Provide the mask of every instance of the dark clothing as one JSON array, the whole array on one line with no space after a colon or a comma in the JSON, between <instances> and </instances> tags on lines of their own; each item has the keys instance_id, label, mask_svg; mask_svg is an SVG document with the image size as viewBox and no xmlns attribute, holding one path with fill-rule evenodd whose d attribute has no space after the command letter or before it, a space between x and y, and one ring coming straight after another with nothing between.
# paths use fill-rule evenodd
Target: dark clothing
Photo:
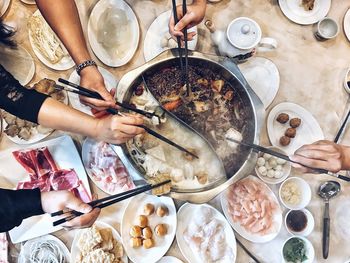
<instances>
[{"instance_id":1,"label":"dark clothing","mask_svg":"<svg viewBox=\"0 0 350 263\"><path fill-rule=\"evenodd\" d=\"M16 226L20 225L23 219L32 216L42 214L44 213L41 204L41 200L40 189L39 188L31 190L12 190L0 189L0 232L4 232L9 230Z\"/></svg>"},{"instance_id":2,"label":"dark clothing","mask_svg":"<svg viewBox=\"0 0 350 263\"><path fill-rule=\"evenodd\" d=\"M34 90L29 90L25 88L8 72L0 64L0 108L20 118L37 123L39 111L43 103L48 96L37 92ZM43 212L41 205L40 189L26 190L10 190L0 189L0 232L8 231L14 227L20 225L24 218L44 213Z\"/></svg>"},{"instance_id":3,"label":"dark clothing","mask_svg":"<svg viewBox=\"0 0 350 263\"><path fill-rule=\"evenodd\" d=\"M22 119L37 123L39 111L43 103L48 96L44 94L38 92L34 90L30 90L23 87L5 68L0 65L0 108L5 110L10 113Z\"/></svg>"}]
</instances>

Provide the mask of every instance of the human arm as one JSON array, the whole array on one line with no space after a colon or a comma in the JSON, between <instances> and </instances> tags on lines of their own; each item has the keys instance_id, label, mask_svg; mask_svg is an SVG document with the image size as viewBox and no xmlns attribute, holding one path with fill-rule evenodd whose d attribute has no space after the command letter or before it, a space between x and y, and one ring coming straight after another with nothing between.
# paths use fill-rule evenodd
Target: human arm
<instances>
[{"instance_id":1,"label":"human arm","mask_svg":"<svg viewBox=\"0 0 350 263\"><path fill-rule=\"evenodd\" d=\"M58 1L54 0L36 0L37 6L48 23L60 39L77 65L87 60L91 60L91 57L88 51L81 24L76 4L74 0L62 0ZM103 97L105 101L101 100L93 99L81 96L81 101L86 104L96 109L101 110L111 107L115 107L115 103L111 94L106 90L103 77L95 66L88 66L81 71L80 76L81 76L80 85L82 86L98 92Z\"/></svg>"},{"instance_id":2,"label":"human arm","mask_svg":"<svg viewBox=\"0 0 350 263\"><path fill-rule=\"evenodd\" d=\"M175 25L174 17L173 14L170 18L169 23L169 32L173 37L179 36L183 39L184 36L181 30L186 27L190 28L200 23L203 19L205 15L206 7L206 0L194 0L192 4L187 6L187 12L184 16L182 10L182 5L178 5L177 8L177 17L178 15L179 22ZM190 32L192 33L188 33L188 40L192 40L195 35L195 32Z\"/></svg>"},{"instance_id":3,"label":"human arm","mask_svg":"<svg viewBox=\"0 0 350 263\"><path fill-rule=\"evenodd\" d=\"M144 122L140 117L130 115L126 117L114 116L109 116L101 119L97 119L74 109L49 97L34 90L29 90L21 86L17 80L0 65L0 107L14 115L23 119L38 123L46 127L76 133L93 138L99 141L105 141L110 143L119 144L128 140L144 130L136 126Z\"/></svg>"},{"instance_id":4,"label":"human arm","mask_svg":"<svg viewBox=\"0 0 350 263\"><path fill-rule=\"evenodd\" d=\"M289 158L292 160L313 168L318 168L325 169L332 172L337 172L341 170L350 170L350 147L344 145L340 145L330 141L325 140L321 140L309 145L305 145L296 150L294 154ZM311 170L297 164L292 164L294 167L299 169L304 172L312 172Z\"/></svg>"},{"instance_id":5,"label":"human arm","mask_svg":"<svg viewBox=\"0 0 350 263\"><path fill-rule=\"evenodd\" d=\"M88 205L84 203L70 192L68 191L53 191L40 193L40 189L36 189L14 190L0 189L0 232L5 232L10 230L15 227L20 225L25 218L46 213L51 213L66 208L70 208L85 214L66 223L64 226L72 228L78 228L91 226L98 216L100 211L99 209L93 209Z\"/></svg>"}]
</instances>

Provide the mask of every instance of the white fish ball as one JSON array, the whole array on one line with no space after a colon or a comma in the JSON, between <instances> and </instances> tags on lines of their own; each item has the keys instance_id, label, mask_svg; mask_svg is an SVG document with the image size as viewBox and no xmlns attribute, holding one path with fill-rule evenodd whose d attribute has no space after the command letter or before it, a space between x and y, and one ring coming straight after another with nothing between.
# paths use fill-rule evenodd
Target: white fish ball
<instances>
[{"instance_id":1,"label":"white fish ball","mask_svg":"<svg viewBox=\"0 0 350 263\"><path fill-rule=\"evenodd\" d=\"M275 168L277 165L277 161L275 159L271 158L269 161L269 165L273 168Z\"/></svg>"},{"instance_id":2,"label":"white fish ball","mask_svg":"<svg viewBox=\"0 0 350 263\"><path fill-rule=\"evenodd\" d=\"M283 176L283 172L281 171L275 171L274 177L277 179L279 179Z\"/></svg>"},{"instance_id":3,"label":"white fish ball","mask_svg":"<svg viewBox=\"0 0 350 263\"><path fill-rule=\"evenodd\" d=\"M272 169L272 167L268 161L267 160L264 166L266 167L267 171L268 170Z\"/></svg>"},{"instance_id":4,"label":"white fish ball","mask_svg":"<svg viewBox=\"0 0 350 263\"><path fill-rule=\"evenodd\" d=\"M261 165L258 169L258 171L261 175L266 176L267 175L267 171L266 167L262 166Z\"/></svg>"},{"instance_id":5,"label":"white fish ball","mask_svg":"<svg viewBox=\"0 0 350 263\"><path fill-rule=\"evenodd\" d=\"M286 160L278 158L277 160L277 164L283 165L284 164L287 162Z\"/></svg>"},{"instance_id":6,"label":"white fish ball","mask_svg":"<svg viewBox=\"0 0 350 263\"><path fill-rule=\"evenodd\" d=\"M276 177L275 176L275 172L272 168L271 170L268 170L267 175L267 177L272 178Z\"/></svg>"},{"instance_id":7,"label":"white fish ball","mask_svg":"<svg viewBox=\"0 0 350 263\"><path fill-rule=\"evenodd\" d=\"M263 156L264 159L265 157L265 160L269 160L272 156L270 154L264 153Z\"/></svg>"},{"instance_id":8,"label":"white fish ball","mask_svg":"<svg viewBox=\"0 0 350 263\"><path fill-rule=\"evenodd\" d=\"M265 163L265 159L263 157L259 157L257 161L257 165L259 166L263 166Z\"/></svg>"},{"instance_id":9,"label":"white fish ball","mask_svg":"<svg viewBox=\"0 0 350 263\"><path fill-rule=\"evenodd\" d=\"M282 171L283 170L283 166L281 165L276 165L276 167L274 169L277 171Z\"/></svg>"}]
</instances>

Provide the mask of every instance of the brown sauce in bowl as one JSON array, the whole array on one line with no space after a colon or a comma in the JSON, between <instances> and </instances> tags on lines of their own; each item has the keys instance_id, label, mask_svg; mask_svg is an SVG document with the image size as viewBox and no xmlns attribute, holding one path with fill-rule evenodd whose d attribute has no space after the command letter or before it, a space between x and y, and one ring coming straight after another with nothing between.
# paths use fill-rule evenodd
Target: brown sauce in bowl
<instances>
[{"instance_id":1,"label":"brown sauce in bowl","mask_svg":"<svg viewBox=\"0 0 350 263\"><path fill-rule=\"evenodd\" d=\"M290 211L287 217L286 222L289 229L294 232L300 232L304 230L307 226L308 221L307 218L306 214L303 211L299 210L292 210L294 211Z\"/></svg>"}]
</instances>

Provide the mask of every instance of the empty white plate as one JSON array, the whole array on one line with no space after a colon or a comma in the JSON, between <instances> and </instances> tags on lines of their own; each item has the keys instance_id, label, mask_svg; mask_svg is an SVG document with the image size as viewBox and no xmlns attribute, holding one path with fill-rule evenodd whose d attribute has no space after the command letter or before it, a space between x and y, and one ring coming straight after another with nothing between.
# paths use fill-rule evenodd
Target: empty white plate
<instances>
[{"instance_id":1,"label":"empty white plate","mask_svg":"<svg viewBox=\"0 0 350 263\"><path fill-rule=\"evenodd\" d=\"M269 139L273 146L279 147L285 151L289 155L293 154L296 150L305 144L311 144L319 140L324 140L324 135L320 126L317 121L310 112L305 109L299 105L292 103L288 102L284 102L277 105L270 111L267 122L267 127ZM289 122L283 124L279 123L276 119L280 113L284 113L288 114L290 119L297 117L301 119L301 125L296 128L296 134L295 138L292 138L290 144L286 146L281 146L279 142L280 138L285 134L286 129L290 127Z\"/></svg>"},{"instance_id":2,"label":"empty white plate","mask_svg":"<svg viewBox=\"0 0 350 263\"><path fill-rule=\"evenodd\" d=\"M280 82L280 77L279 72L275 64L271 60L261 57L253 57L246 62L238 65L242 73L251 87L264 104L265 109L271 104L277 93L279 88Z\"/></svg>"},{"instance_id":3,"label":"empty white plate","mask_svg":"<svg viewBox=\"0 0 350 263\"><path fill-rule=\"evenodd\" d=\"M95 54L102 62L108 66L112 67L116 67L123 66L131 60L135 53L137 49L139 41L139 30L140 32L138 21L135 14L132 9L125 1L121 0L117 1L113 0L100 0L95 6L92 11L89 19L88 26L88 37L90 45L92 49ZM131 30L130 39L126 39L129 47L123 57L118 57L116 54L112 55L111 52L107 50L99 40L98 34L98 30L101 29L98 23L102 15L103 15L107 8L115 8L123 10L128 20L128 24L131 26ZM118 51L116 47L114 51Z\"/></svg>"},{"instance_id":4,"label":"empty white plate","mask_svg":"<svg viewBox=\"0 0 350 263\"><path fill-rule=\"evenodd\" d=\"M311 11L306 11L302 5L302 0L279 0L279 4L282 11L286 17L295 23L305 25L314 24L327 15L331 6L331 0L315 0L314 7Z\"/></svg>"},{"instance_id":5,"label":"empty white plate","mask_svg":"<svg viewBox=\"0 0 350 263\"><path fill-rule=\"evenodd\" d=\"M348 40L350 41L350 8L349 8L346 13L344 17L343 26L345 34Z\"/></svg>"},{"instance_id":6,"label":"empty white plate","mask_svg":"<svg viewBox=\"0 0 350 263\"><path fill-rule=\"evenodd\" d=\"M169 49L169 47L162 47L162 40L167 34L169 30L168 25L171 14L171 9L161 14L153 21L148 30L144 42L144 55L146 62L152 59L158 55L165 50ZM197 33L193 40L188 42L188 48L191 50L195 50L197 43L198 37L197 39ZM197 25L188 30L188 32L197 32Z\"/></svg>"}]
</instances>

